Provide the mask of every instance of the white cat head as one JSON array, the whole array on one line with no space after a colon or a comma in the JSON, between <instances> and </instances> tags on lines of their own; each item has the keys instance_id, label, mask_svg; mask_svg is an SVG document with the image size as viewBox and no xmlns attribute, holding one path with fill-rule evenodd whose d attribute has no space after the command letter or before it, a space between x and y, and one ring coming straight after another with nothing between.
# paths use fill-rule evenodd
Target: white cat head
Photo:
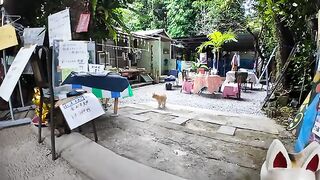
<instances>
[{"instance_id":1,"label":"white cat head","mask_svg":"<svg viewBox=\"0 0 320 180\"><path fill-rule=\"evenodd\" d=\"M314 142L310 144L301 152L297 154L291 154L289 155L287 151L283 145L280 141L276 139L272 143L269 148L267 153L266 160L262 166L260 176L262 180L320 180L320 176L318 177L318 173L316 173L320 168L319 164L320 152L320 147L318 143Z\"/></svg>"}]
</instances>

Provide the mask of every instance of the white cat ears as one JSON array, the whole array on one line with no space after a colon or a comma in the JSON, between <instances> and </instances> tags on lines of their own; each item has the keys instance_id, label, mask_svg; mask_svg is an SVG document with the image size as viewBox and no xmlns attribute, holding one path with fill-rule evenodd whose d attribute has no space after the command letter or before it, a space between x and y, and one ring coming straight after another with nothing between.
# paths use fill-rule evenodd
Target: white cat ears
<instances>
[{"instance_id":1,"label":"white cat ears","mask_svg":"<svg viewBox=\"0 0 320 180\"><path fill-rule=\"evenodd\" d=\"M299 168L312 171L315 172L319 170L320 166L320 158L319 160L320 154L320 147L318 143L317 142L313 142L306 147L303 151L297 154L290 154L290 157L287 151L281 142L277 139L275 139L270 146L267 153L266 162L265 161L267 170L282 168Z\"/></svg>"}]
</instances>

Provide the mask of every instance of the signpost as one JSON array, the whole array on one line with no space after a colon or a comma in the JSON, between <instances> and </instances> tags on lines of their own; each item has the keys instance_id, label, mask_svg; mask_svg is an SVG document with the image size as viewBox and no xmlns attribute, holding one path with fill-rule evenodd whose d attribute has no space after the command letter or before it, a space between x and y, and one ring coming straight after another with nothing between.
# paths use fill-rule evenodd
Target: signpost
<instances>
[{"instance_id":1,"label":"signpost","mask_svg":"<svg viewBox=\"0 0 320 180\"><path fill-rule=\"evenodd\" d=\"M68 125L71 130L76 128L100 116L104 114L105 114L100 102L92 93L85 93L85 94L75 97L70 101L66 103L59 106L65 118Z\"/></svg>"}]
</instances>

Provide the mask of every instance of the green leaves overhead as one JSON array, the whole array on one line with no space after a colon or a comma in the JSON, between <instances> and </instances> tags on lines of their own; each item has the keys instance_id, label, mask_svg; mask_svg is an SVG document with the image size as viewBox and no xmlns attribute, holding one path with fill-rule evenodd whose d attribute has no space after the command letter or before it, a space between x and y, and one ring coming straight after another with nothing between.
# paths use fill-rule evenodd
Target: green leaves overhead
<instances>
[{"instance_id":1,"label":"green leaves overhead","mask_svg":"<svg viewBox=\"0 0 320 180\"><path fill-rule=\"evenodd\" d=\"M206 47L211 46L213 47L216 52L220 50L220 49L224 43L232 41L237 42L236 36L233 32L229 31L225 33L221 33L220 31L214 31L208 35L209 41L207 41L203 43L198 47L198 51L199 53L203 51Z\"/></svg>"},{"instance_id":2,"label":"green leaves overhead","mask_svg":"<svg viewBox=\"0 0 320 180\"><path fill-rule=\"evenodd\" d=\"M91 5L92 3L92 9L94 17L94 28L93 33L92 33L95 39L99 39L110 38L116 39L116 28L121 28L126 31L129 32L129 30L123 20L124 19L123 14L123 9L127 9L129 8L128 4L133 2L133 0L92 0Z\"/></svg>"}]
</instances>

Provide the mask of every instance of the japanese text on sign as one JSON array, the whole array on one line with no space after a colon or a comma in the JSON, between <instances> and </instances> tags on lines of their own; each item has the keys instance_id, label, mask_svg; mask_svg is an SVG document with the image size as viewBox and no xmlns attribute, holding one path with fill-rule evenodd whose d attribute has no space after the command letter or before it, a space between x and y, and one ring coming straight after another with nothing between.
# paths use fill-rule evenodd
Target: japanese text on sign
<instances>
[{"instance_id":1,"label":"japanese text on sign","mask_svg":"<svg viewBox=\"0 0 320 180\"><path fill-rule=\"evenodd\" d=\"M71 130L80 126L104 114L105 113L98 99L91 93L86 93L66 103L59 106L67 122L69 127Z\"/></svg>"},{"instance_id":2,"label":"japanese text on sign","mask_svg":"<svg viewBox=\"0 0 320 180\"><path fill-rule=\"evenodd\" d=\"M24 69L32 54L35 49L36 45L29 47L24 47L20 49L13 62L9 69L7 74L5 77L5 78L0 87L0 97L1 97L6 101L8 101L20 77Z\"/></svg>"},{"instance_id":3,"label":"japanese text on sign","mask_svg":"<svg viewBox=\"0 0 320 180\"><path fill-rule=\"evenodd\" d=\"M92 73L99 73L104 72L104 65L96 64L89 64L89 72Z\"/></svg>"},{"instance_id":4,"label":"japanese text on sign","mask_svg":"<svg viewBox=\"0 0 320 180\"><path fill-rule=\"evenodd\" d=\"M60 42L59 47L59 53L58 57L59 61L59 65L62 69L65 68L69 68L76 69L76 71L80 71L87 72L88 70L88 65L89 55L87 47L87 43L82 41L66 41L64 42Z\"/></svg>"},{"instance_id":5,"label":"japanese text on sign","mask_svg":"<svg viewBox=\"0 0 320 180\"><path fill-rule=\"evenodd\" d=\"M53 40L71 40L72 38L71 33L70 16L69 9L67 9L54 14L53 14L48 17L48 29L50 46L54 45L53 44Z\"/></svg>"}]
</instances>

